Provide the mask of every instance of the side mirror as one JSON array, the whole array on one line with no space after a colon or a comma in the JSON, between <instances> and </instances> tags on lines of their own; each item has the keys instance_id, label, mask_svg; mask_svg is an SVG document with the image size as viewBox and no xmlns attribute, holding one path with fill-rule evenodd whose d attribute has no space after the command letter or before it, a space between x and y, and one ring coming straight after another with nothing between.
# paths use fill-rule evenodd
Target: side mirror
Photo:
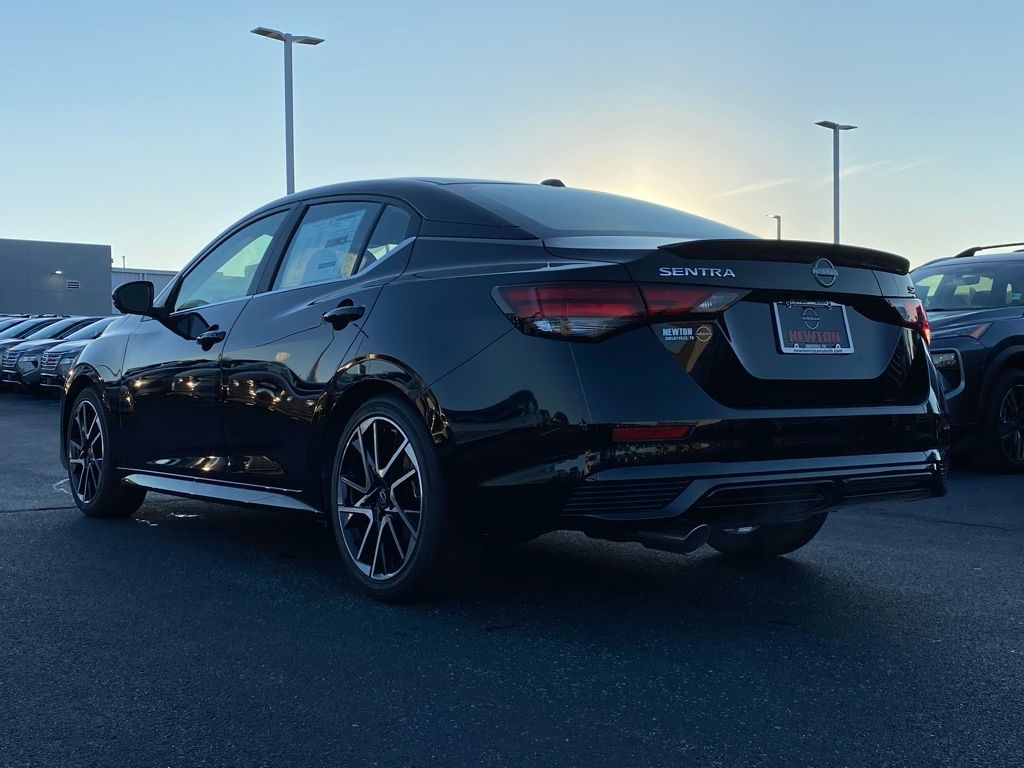
<instances>
[{"instance_id":1,"label":"side mirror","mask_svg":"<svg viewBox=\"0 0 1024 768\"><path fill-rule=\"evenodd\" d=\"M118 286L113 293L113 302L116 309L124 314L129 314L153 316L154 284L149 281L131 281Z\"/></svg>"}]
</instances>

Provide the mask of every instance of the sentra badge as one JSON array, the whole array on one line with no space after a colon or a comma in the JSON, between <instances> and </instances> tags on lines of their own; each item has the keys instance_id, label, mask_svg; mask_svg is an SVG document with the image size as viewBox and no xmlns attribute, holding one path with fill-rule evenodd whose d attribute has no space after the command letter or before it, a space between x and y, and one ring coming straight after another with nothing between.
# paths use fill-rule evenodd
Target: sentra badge
<instances>
[{"instance_id":1,"label":"sentra badge","mask_svg":"<svg viewBox=\"0 0 1024 768\"><path fill-rule=\"evenodd\" d=\"M705 277L736 278L735 272L730 268L696 267L659 267L659 273L661 277Z\"/></svg>"}]
</instances>

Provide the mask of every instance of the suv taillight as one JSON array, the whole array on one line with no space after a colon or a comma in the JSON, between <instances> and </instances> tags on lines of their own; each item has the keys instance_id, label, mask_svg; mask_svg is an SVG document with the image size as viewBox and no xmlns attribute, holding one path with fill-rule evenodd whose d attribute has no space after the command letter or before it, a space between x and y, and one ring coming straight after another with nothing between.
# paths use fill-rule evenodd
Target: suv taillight
<instances>
[{"instance_id":1,"label":"suv taillight","mask_svg":"<svg viewBox=\"0 0 1024 768\"><path fill-rule=\"evenodd\" d=\"M747 292L714 288L652 284L604 283L558 283L554 284L501 286L494 290L495 300L517 328L526 334L553 338L587 341L598 341L618 332L649 322L663 322L694 315L707 315L722 312L744 296Z\"/></svg>"}]
</instances>

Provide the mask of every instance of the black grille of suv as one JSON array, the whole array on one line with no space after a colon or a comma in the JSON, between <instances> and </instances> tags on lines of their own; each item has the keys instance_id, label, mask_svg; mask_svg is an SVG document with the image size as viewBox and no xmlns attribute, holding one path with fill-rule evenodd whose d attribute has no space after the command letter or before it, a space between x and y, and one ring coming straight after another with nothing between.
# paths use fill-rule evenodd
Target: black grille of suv
<instances>
[{"instance_id":1,"label":"black grille of suv","mask_svg":"<svg viewBox=\"0 0 1024 768\"><path fill-rule=\"evenodd\" d=\"M54 373L62 355L61 353L49 353L49 352L42 355L40 363L41 373Z\"/></svg>"},{"instance_id":2,"label":"black grille of suv","mask_svg":"<svg viewBox=\"0 0 1024 768\"><path fill-rule=\"evenodd\" d=\"M20 353L14 353L10 350L6 350L3 355L2 362L0 364L0 368L5 372L11 372L15 371L18 358L20 357Z\"/></svg>"},{"instance_id":3,"label":"black grille of suv","mask_svg":"<svg viewBox=\"0 0 1024 768\"><path fill-rule=\"evenodd\" d=\"M626 515L651 513L662 509L672 502L690 483L689 479L675 478L658 478L652 479L614 481L584 481L563 506L562 515Z\"/></svg>"}]
</instances>

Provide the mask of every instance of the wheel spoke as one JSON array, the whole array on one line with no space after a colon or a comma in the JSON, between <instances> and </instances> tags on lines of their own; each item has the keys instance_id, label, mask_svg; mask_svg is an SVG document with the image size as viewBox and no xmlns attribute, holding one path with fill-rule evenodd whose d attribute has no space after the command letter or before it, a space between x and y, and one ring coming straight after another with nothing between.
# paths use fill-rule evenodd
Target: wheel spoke
<instances>
[{"instance_id":1,"label":"wheel spoke","mask_svg":"<svg viewBox=\"0 0 1024 768\"><path fill-rule=\"evenodd\" d=\"M359 492L363 494L367 494L370 489L368 487L364 487L357 484L348 478L343 475L339 475L339 479L340 481L354 490Z\"/></svg>"},{"instance_id":2,"label":"wheel spoke","mask_svg":"<svg viewBox=\"0 0 1024 768\"><path fill-rule=\"evenodd\" d=\"M411 539L414 540L418 537L418 529L412 525L412 523L408 516L407 512L403 509L394 501L394 497L392 495L392 502L394 506L394 511L399 517L408 530L410 534Z\"/></svg>"},{"instance_id":3,"label":"wheel spoke","mask_svg":"<svg viewBox=\"0 0 1024 768\"><path fill-rule=\"evenodd\" d=\"M382 477L386 477L389 471L397 459L404 454L409 443L408 439L403 436L401 443L392 457L388 460L383 469L379 470Z\"/></svg>"},{"instance_id":4,"label":"wheel spoke","mask_svg":"<svg viewBox=\"0 0 1024 768\"><path fill-rule=\"evenodd\" d=\"M367 518L372 521L373 515L372 510L368 508L356 506L349 506L339 505L337 509L339 512L343 512L352 515L359 515Z\"/></svg>"},{"instance_id":5,"label":"wheel spoke","mask_svg":"<svg viewBox=\"0 0 1024 768\"><path fill-rule=\"evenodd\" d=\"M83 465L81 473L79 475L76 490L80 498L87 500L85 496L86 484L86 478L88 471L88 465Z\"/></svg>"},{"instance_id":6,"label":"wheel spoke","mask_svg":"<svg viewBox=\"0 0 1024 768\"><path fill-rule=\"evenodd\" d=\"M416 470L417 469L413 468L399 478L391 485L392 491L399 485L410 478L416 475Z\"/></svg>"},{"instance_id":7,"label":"wheel spoke","mask_svg":"<svg viewBox=\"0 0 1024 768\"><path fill-rule=\"evenodd\" d=\"M377 563L381 553L381 548L383 529L383 525L378 522L377 527L377 533L373 556L370 568L370 575L372 578L377 568Z\"/></svg>"},{"instance_id":8,"label":"wheel spoke","mask_svg":"<svg viewBox=\"0 0 1024 768\"><path fill-rule=\"evenodd\" d=\"M372 518L365 531L357 553L356 553L355 558L357 561L361 561L366 548L366 545L369 541L374 528L374 523Z\"/></svg>"},{"instance_id":9,"label":"wheel spoke","mask_svg":"<svg viewBox=\"0 0 1024 768\"><path fill-rule=\"evenodd\" d=\"M399 539L397 532L394 527L393 518L387 518L387 526L397 549L400 558L403 562L406 557L405 551Z\"/></svg>"},{"instance_id":10,"label":"wheel spoke","mask_svg":"<svg viewBox=\"0 0 1024 768\"><path fill-rule=\"evenodd\" d=\"M379 455L379 441L377 425L378 425L378 420L374 419L372 423L373 451L373 468L380 473L379 466L380 468Z\"/></svg>"}]
</instances>

